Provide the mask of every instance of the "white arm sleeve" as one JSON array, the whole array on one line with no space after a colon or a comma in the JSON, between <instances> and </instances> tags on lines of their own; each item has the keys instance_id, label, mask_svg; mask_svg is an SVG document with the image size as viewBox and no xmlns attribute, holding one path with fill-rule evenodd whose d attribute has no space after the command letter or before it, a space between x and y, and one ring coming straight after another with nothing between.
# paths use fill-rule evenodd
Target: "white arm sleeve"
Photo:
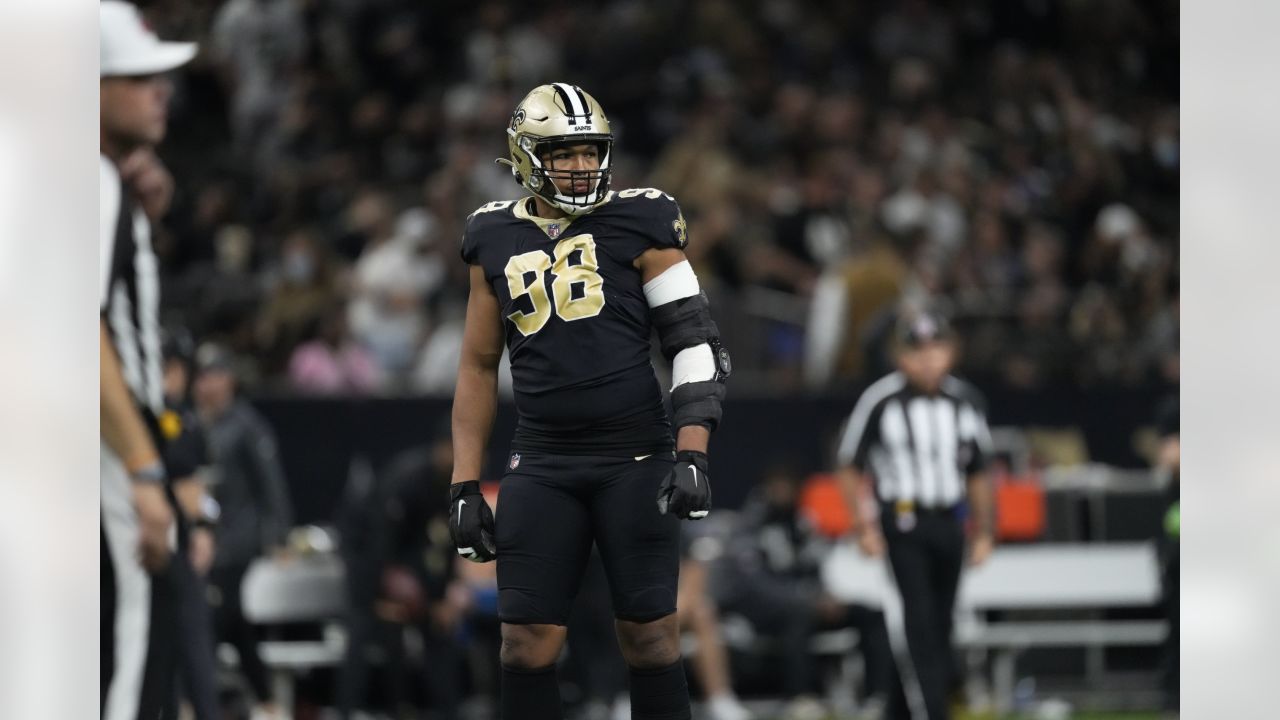
<instances>
[{"instance_id":1,"label":"white arm sleeve","mask_svg":"<svg viewBox=\"0 0 1280 720\"><path fill-rule=\"evenodd\" d=\"M100 310L106 307L110 289L109 287L111 276L115 237L121 200L121 184L119 175L113 163L104 156L100 156L100 294Z\"/></svg>"},{"instance_id":2,"label":"white arm sleeve","mask_svg":"<svg viewBox=\"0 0 1280 720\"><path fill-rule=\"evenodd\" d=\"M643 289L649 308L655 308L673 301L697 295L701 290L696 275L686 259L670 267L656 277L644 284Z\"/></svg>"}]
</instances>

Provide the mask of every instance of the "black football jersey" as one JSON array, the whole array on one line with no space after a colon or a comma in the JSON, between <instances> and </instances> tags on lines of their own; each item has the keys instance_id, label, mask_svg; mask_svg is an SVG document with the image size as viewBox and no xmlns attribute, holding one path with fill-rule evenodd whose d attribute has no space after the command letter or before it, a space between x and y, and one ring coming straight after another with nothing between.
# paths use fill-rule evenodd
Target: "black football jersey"
<instances>
[{"instance_id":1,"label":"black football jersey","mask_svg":"<svg viewBox=\"0 0 1280 720\"><path fill-rule=\"evenodd\" d=\"M461 251L464 262L481 266L500 303L519 417L512 448L577 454L636 455L670 449L673 445L671 427L650 357L651 328L641 275L632 262L649 248L683 248L687 240L684 221L675 199L657 189L611 191L605 202L586 215L553 219L536 217L532 198L488 203L467 219Z\"/></svg>"}]
</instances>

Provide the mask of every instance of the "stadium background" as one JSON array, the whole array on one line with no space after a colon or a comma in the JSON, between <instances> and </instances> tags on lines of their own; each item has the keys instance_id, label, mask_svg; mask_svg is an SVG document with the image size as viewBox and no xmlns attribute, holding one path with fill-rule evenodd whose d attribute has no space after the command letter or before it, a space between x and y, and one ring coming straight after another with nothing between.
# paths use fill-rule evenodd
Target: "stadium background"
<instances>
[{"instance_id":1,"label":"stadium background","mask_svg":"<svg viewBox=\"0 0 1280 720\"><path fill-rule=\"evenodd\" d=\"M1019 475L1031 482L1072 463L1147 468L1155 407L1178 383L1178 14L1174 2L636 3L449 3L236 0L140 3L162 36L200 40L202 55L178 76L171 133L160 153L178 179L178 196L161 234L167 325L233 348L244 387L278 432L299 523L331 522L355 458L379 464L437 432L447 412L466 278L455 251L463 217L485 201L517 197L521 191L492 159L506 154L502 129L512 106L530 86L562 78L590 90L606 108L617 134L614 187L657 186L677 196L690 223L691 257L712 299L737 367L725 426L713 445L719 507L736 508L766 468L782 463L803 474L829 467L831 438L859 389L884 369L884 330L897 302L941 297L966 340L962 372L991 397L991 422L1023 438ZM316 386L294 358L321 335L356 344L373 368L336 396ZM1158 532L1155 493L1115 497L1104 528L1066 521L1085 539L1133 539ZM489 468L499 468L511 416L504 406ZM1138 652L1119 664L1148 669L1154 659Z\"/></svg>"}]
</instances>

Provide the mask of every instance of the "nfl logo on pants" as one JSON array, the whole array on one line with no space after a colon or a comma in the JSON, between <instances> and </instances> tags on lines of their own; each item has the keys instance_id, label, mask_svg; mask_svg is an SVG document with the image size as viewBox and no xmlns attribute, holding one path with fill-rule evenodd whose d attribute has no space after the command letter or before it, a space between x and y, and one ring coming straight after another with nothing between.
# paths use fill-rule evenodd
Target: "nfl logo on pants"
<instances>
[{"instance_id":1,"label":"nfl logo on pants","mask_svg":"<svg viewBox=\"0 0 1280 720\"><path fill-rule=\"evenodd\" d=\"M513 470L517 468L520 462L521 457L519 453L515 453L511 456L509 464L509 468Z\"/></svg>"}]
</instances>

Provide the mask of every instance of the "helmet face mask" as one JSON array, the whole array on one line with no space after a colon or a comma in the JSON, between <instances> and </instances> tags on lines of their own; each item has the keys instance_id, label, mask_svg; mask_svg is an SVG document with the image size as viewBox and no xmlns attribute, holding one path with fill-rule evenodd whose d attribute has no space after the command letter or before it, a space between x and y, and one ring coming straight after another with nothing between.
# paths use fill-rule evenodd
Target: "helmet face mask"
<instances>
[{"instance_id":1,"label":"helmet face mask","mask_svg":"<svg viewBox=\"0 0 1280 720\"><path fill-rule=\"evenodd\" d=\"M507 130L510 158L498 161L510 166L516 181L547 203L571 215L579 215L590 211L606 199L610 183L610 160L613 138L607 118L595 99L577 87L562 82L536 87L517 106ZM589 170L556 170L542 159L559 148L595 144L598 154L598 168ZM555 180L569 180L567 191L557 187ZM580 193L573 187L584 179L588 188Z\"/></svg>"}]
</instances>

